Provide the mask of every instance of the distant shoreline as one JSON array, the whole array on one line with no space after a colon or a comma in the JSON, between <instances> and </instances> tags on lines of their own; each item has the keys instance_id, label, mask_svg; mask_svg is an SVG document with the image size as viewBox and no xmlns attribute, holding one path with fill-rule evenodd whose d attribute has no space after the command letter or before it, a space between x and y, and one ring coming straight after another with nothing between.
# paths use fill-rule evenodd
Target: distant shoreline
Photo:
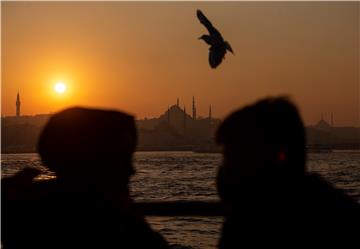
<instances>
[{"instance_id":1,"label":"distant shoreline","mask_svg":"<svg viewBox=\"0 0 360 249\"><path fill-rule=\"evenodd\" d=\"M174 148L170 148L168 149L139 149L134 151L137 152L192 152L197 153L191 149L186 149ZM1 151L1 154L30 154L39 153L36 151L4 151L6 152ZM217 152L215 153L219 153L221 152ZM206 152L209 153L211 152Z\"/></svg>"},{"instance_id":2,"label":"distant shoreline","mask_svg":"<svg viewBox=\"0 0 360 249\"><path fill-rule=\"evenodd\" d=\"M148 150L144 149L146 150L137 150L134 152L187 152L200 153L204 153L221 154L221 151L197 151L185 149L184 150L176 149L167 149L159 150L161 149L155 150ZM360 153L360 148L355 148L353 149L341 149L323 150L309 150L308 153ZM3 154L36 154L39 152L35 151L21 151L13 152L7 151L5 152L1 151L2 156Z\"/></svg>"}]
</instances>

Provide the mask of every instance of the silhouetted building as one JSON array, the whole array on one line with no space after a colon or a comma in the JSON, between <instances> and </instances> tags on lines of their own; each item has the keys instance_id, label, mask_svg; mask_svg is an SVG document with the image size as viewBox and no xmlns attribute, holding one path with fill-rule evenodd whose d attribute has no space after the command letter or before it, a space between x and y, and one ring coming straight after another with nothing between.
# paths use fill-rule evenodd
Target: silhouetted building
<instances>
[{"instance_id":1,"label":"silhouetted building","mask_svg":"<svg viewBox=\"0 0 360 249\"><path fill-rule=\"evenodd\" d=\"M136 121L137 127L139 131L139 149L141 150L145 147L152 151L155 144L158 148L172 150L181 148L171 146L186 146L186 148L196 145L203 148L205 144L210 148L214 145L213 140L215 132L220 121L220 119L213 118L213 109L210 104L206 117L197 116L196 111L195 100L193 97L193 110L196 113L187 113L185 105L181 109L179 99L172 105L167 107L166 111L158 117L154 118L146 118ZM1 143L2 153L35 152L35 147L38 135L52 114L40 114L32 116L26 115L3 116L1 119L1 128L2 136ZM340 149L345 149L360 148L360 127L344 127L334 126L327 122L323 116L318 123L314 125L306 127L308 145L313 146L319 146L318 145ZM20 94L18 96L19 115L20 115ZM332 116L332 123L334 122Z\"/></svg>"},{"instance_id":2,"label":"silhouetted building","mask_svg":"<svg viewBox=\"0 0 360 249\"><path fill-rule=\"evenodd\" d=\"M167 115L168 119L168 123L170 123L170 112L169 111L170 107L168 107L168 117Z\"/></svg>"},{"instance_id":3,"label":"silhouetted building","mask_svg":"<svg viewBox=\"0 0 360 249\"><path fill-rule=\"evenodd\" d=\"M36 143L39 135L41 131L47 122L51 115L43 114L32 116L10 116L1 118L1 153L14 153L35 152L36 147Z\"/></svg>"},{"instance_id":4,"label":"silhouetted building","mask_svg":"<svg viewBox=\"0 0 360 249\"><path fill-rule=\"evenodd\" d=\"M192 109L192 117L195 121L196 119L196 109L194 96L193 95Z\"/></svg>"},{"instance_id":5,"label":"silhouetted building","mask_svg":"<svg viewBox=\"0 0 360 249\"><path fill-rule=\"evenodd\" d=\"M21 107L20 96L18 91L17 95L16 104L16 115L18 118L21 114L20 109Z\"/></svg>"},{"instance_id":6,"label":"silhouetted building","mask_svg":"<svg viewBox=\"0 0 360 249\"><path fill-rule=\"evenodd\" d=\"M323 114L321 115L321 119L314 125L306 127L307 139L308 146L326 146L327 148L340 149L356 149L360 148L360 128L358 127L334 126L333 114L331 113L330 123L325 120Z\"/></svg>"},{"instance_id":7,"label":"silhouetted building","mask_svg":"<svg viewBox=\"0 0 360 249\"><path fill-rule=\"evenodd\" d=\"M184 129L184 135L186 131L186 108L184 104L183 114L185 115L183 115L184 119L184 125L183 123L184 127L183 126Z\"/></svg>"},{"instance_id":8,"label":"silhouetted building","mask_svg":"<svg viewBox=\"0 0 360 249\"><path fill-rule=\"evenodd\" d=\"M212 113L211 104L209 107L209 119L213 118L212 117Z\"/></svg>"},{"instance_id":9,"label":"silhouetted building","mask_svg":"<svg viewBox=\"0 0 360 249\"><path fill-rule=\"evenodd\" d=\"M322 130L327 130L331 129L333 125L328 123L324 118L322 113L320 121L315 125L316 128ZM332 118L333 120L333 117ZM333 124L333 121L332 122Z\"/></svg>"},{"instance_id":10,"label":"silhouetted building","mask_svg":"<svg viewBox=\"0 0 360 249\"><path fill-rule=\"evenodd\" d=\"M205 118L197 117L194 96L192 102L192 116L186 113L186 107L181 108L178 98L175 105L168 107L167 111L157 118L137 120L137 125L139 129L139 147L141 148L151 146L152 144L158 146L190 146L208 144L213 144L213 139L216 128L220 121L219 119L215 119L212 117L211 106L209 110L209 116ZM166 122L166 127L164 124Z\"/></svg>"}]
</instances>

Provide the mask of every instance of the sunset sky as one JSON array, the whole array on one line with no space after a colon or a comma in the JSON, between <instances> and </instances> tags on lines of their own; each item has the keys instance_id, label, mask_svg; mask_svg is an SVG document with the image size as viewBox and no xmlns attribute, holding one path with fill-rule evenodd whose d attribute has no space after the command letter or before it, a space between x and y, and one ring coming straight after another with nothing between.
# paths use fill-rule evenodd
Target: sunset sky
<instances>
[{"instance_id":1,"label":"sunset sky","mask_svg":"<svg viewBox=\"0 0 360 249\"><path fill-rule=\"evenodd\" d=\"M196 98L199 115L206 116L211 103L214 117L222 118L235 109L265 96L284 94L291 96L298 105L307 124L315 124L320 118L322 112L329 121L331 111L334 115L335 125L360 126L359 109L359 64L360 2L354 2L180 2L1 2L2 30L2 115L15 115L16 91L20 91L23 115L54 112L69 106L76 105L124 110L139 118L160 116L179 97L181 106L186 105L187 110L191 110L192 95ZM198 21L195 13L199 7L233 47L236 56L227 53L225 61L215 70L210 68L208 62L208 46L197 38L208 31ZM54 90L54 84L61 81L68 87L61 95Z\"/></svg>"}]
</instances>

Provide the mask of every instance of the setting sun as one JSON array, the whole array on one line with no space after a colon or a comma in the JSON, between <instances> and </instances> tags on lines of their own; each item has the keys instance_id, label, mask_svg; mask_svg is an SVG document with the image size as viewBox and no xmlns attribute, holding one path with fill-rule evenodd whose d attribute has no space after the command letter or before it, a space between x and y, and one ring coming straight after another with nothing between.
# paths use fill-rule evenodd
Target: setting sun
<instances>
[{"instance_id":1,"label":"setting sun","mask_svg":"<svg viewBox=\"0 0 360 249\"><path fill-rule=\"evenodd\" d=\"M62 82L58 82L57 84L56 82L54 89L57 93L61 94L65 92L66 88L66 85Z\"/></svg>"}]
</instances>

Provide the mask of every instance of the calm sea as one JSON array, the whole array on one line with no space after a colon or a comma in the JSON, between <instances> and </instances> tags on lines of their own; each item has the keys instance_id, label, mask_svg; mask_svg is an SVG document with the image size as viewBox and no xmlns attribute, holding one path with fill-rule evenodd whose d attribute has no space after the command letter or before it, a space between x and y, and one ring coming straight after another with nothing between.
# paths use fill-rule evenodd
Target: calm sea
<instances>
[{"instance_id":1,"label":"calm sea","mask_svg":"<svg viewBox=\"0 0 360 249\"><path fill-rule=\"evenodd\" d=\"M132 194L135 199L143 201L180 200L217 200L215 182L216 168L221 162L221 155L186 152L139 152L134 155L137 173L132 180ZM149 217L148 220L154 228L166 237L170 243L192 248L216 248L222 221L222 218L210 217ZM310 154L308 160L308 170L318 173L339 188L343 189L347 193L353 196L360 202L360 151L344 152L320 153ZM2 154L1 162L2 170L2 178L11 175L27 166L40 168L45 171L39 178L43 179L55 177L42 166L37 154Z\"/></svg>"}]
</instances>

